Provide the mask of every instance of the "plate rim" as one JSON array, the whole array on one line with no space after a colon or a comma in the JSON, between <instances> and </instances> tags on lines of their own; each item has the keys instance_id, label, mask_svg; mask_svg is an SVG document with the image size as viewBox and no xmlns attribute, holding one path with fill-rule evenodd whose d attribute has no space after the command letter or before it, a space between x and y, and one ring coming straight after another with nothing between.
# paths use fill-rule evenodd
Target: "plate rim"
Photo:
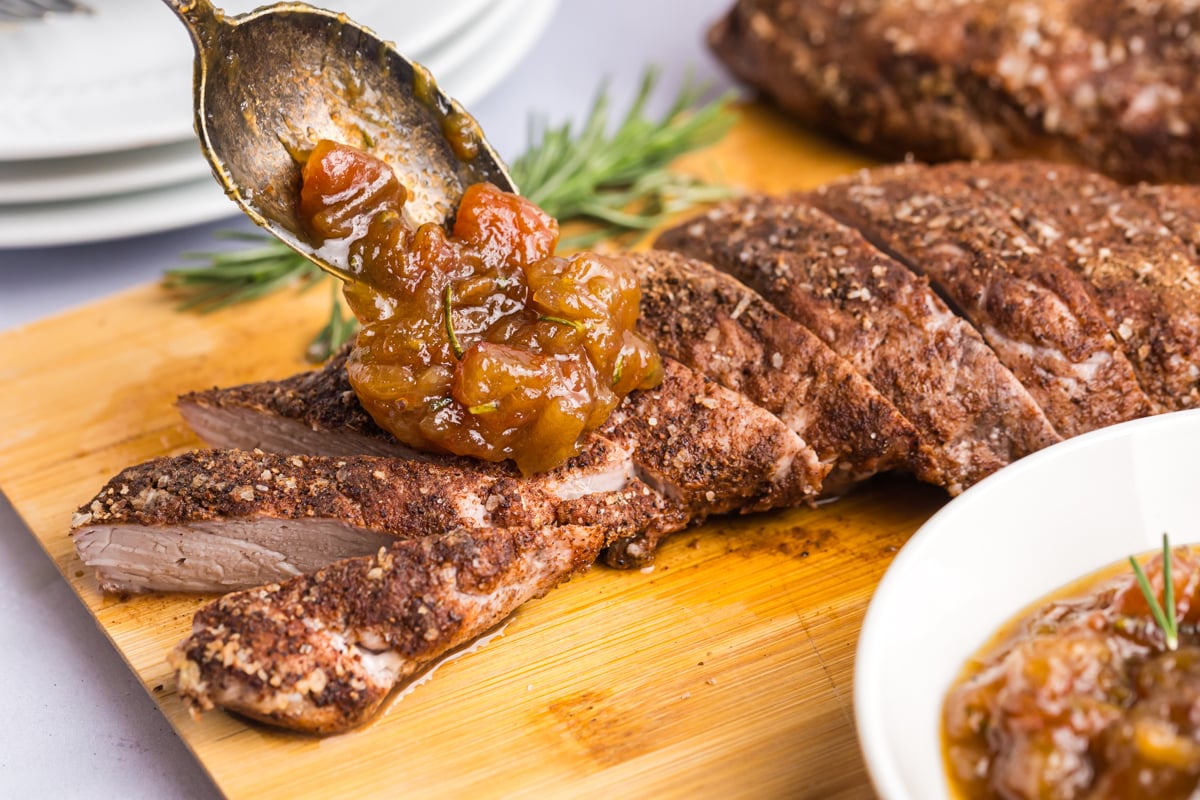
<instances>
[{"instance_id":1,"label":"plate rim","mask_svg":"<svg viewBox=\"0 0 1200 800\"><path fill-rule=\"evenodd\" d=\"M210 178L208 163L200 158L199 176L168 184L148 186L137 190L103 195L74 196L46 202L13 204L0 203L0 223L13 223L0 226L0 250L45 248L106 241L167 231L239 216L241 211L226 199L218 184ZM439 82L447 86L465 107L476 103L513 69L520 58L527 54L544 32L558 4L558 0L503 0L497 5L504 9L497 24L500 28L530 8L530 19L521 36L510 39L510 46L491 50L493 57L483 62L468 58L438 76ZM136 202L141 209L173 206L182 197L188 202L173 222L164 215L155 215L155 222L139 225L129 222L137 215L125 215L123 224L112 225L96 220L96 215L111 218L113 211L101 211L101 205L126 209ZM70 235L45 236L15 221L38 213L57 218L70 213L77 224L82 217L84 225L75 224ZM211 184L213 201L202 207L200 183Z\"/></svg>"},{"instance_id":2,"label":"plate rim","mask_svg":"<svg viewBox=\"0 0 1200 800\"><path fill-rule=\"evenodd\" d=\"M160 116L143 125L67 141L19 137L8 143L0 136L0 164L102 155L184 141L193 135L193 119L190 113L178 119ZM436 49L446 45L460 28L465 32L488 14L466 13L459 8L460 2L445 4L454 8L454 14L443 14L446 19L418 37L419 46L409 43L402 44L406 56L421 61L426 55L426 48ZM390 36L387 28L403 29L405 9L390 0L374 0L369 10L378 16L374 23L389 19L389 27L363 22L384 40L395 44L395 29ZM177 62L165 67L156 64L157 75L160 80L164 74L186 73L186 84L190 93L195 56L189 41L188 46ZM150 67L132 70L121 78L120 85L147 80ZM482 7L492 5L480 0L467 0L461 4L476 12ZM84 24L89 20L82 18L73 18L67 22L72 25ZM186 36L178 22L171 20L171 25ZM94 13L91 22L107 18ZM159 92L152 97L160 100L166 92ZM77 129L88 129L86 125L72 125ZM63 124L78 122L68 117ZM155 21L165 31L166 23ZM457 21L456 25L450 27L449 20Z\"/></svg>"}]
</instances>

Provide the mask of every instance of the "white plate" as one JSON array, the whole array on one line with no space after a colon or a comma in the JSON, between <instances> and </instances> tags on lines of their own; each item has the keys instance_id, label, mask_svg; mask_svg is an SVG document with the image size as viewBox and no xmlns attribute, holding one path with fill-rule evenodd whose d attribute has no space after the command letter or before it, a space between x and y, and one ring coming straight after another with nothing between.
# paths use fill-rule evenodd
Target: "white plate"
<instances>
[{"instance_id":1,"label":"white plate","mask_svg":"<svg viewBox=\"0 0 1200 800\"><path fill-rule=\"evenodd\" d=\"M209 165L202 155L198 141L193 138L181 142L99 155L40 160L0 162L0 213L5 212L3 206L21 203L41 203L101 197L178 184L210 174Z\"/></svg>"},{"instance_id":2,"label":"white plate","mask_svg":"<svg viewBox=\"0 0 1200 800\"><path fill-rule=\"evenodd\" d=\"M205 178L161 188L121 195L59 203L0 208L0 248L31 247L101 241L157 232L239 215L241 210L224 195L212 177Z\"/></svg>"},{"instance_id":3,"label":"white plate","mask_svg":"<svg viewBox=\"0 0 1200 800\"><path fill-rule=\"evenodd\" d=\"M380 8L376 2L371 8L350 15L356 22L372 27L377 34L395 43L400 52L414 58L433 49L463 29L469 28L492 0L444 0L432 2L385 0ZM345 10L343 2L334 3L340 10Z\"/></svg>"},{"instance_id":4,"label":"white plate","mask_svg":"<svg viewBox=\"0 0 1200 800\"><path fill-rule=\"evenodd\" d=\"M179 141L192 135L191 95L192 47L184 27L164 4L144 0L88 0L94 14L53 16L47 22L0 28L0 161L55 158L114 151ZM395 41L400 51L420 60L424 53L442 44L458 30L473 25L480 12L490 4L479 0L453 0L435 3L422 0L340 0L336 5L386 38ZM247 11L259 4L253 0L233 0L224 4L230 12Z\"/></svg>"},{"instance_id":5,"label":"white plate","mask_svg":"<svg viewBox=\"0 0 1200 800\"><path fill-rule=\"evenodd\" d=\"M140 191L55 202L0 205L0 248L53 246L112 239L161 231L238 215L242 212L226 198L212 177L193 140L184 147L196 148L194 157L184 158L202 178ZM435 73L441 85L468 108L504 77L536 40L548 22L557 0L504 0L502 22L515 30L505 34L503 24L492 28L497 38L473 57L460 60L456 69ZM0 164L0 173L19 164ZM71 191L68 178L61 181Z\"/></svg>"},{"instance_id":6,"label":"white plate","mask_svg":"<svg viewBox=\"0 0 1200 800\"><path fill-rule=\"evenodd\" d=\"M192 180L210 172L190 131L184 140L150 147L61 158L0 161L0 206L21 203L42 203L84 199L156 188ZM466 105L477 101L501 79L530 47L547 24L556 4L555 0L505 0L464 24L452 28L427 26L419 38L434 45L425 58L426 65L441 79L445 89ZM471 10L474 0L462 0L453 6L456 12ZM444 22L458 22L448 15Z\"/></svg>"},{"instance_id":7,"label":"white plate","mask_svg":"<svg viewBox=\"0 0 1200 800\"><path fill-rule=\"evenodd\" d=\"M900 551L871 600L858 645L855 670L855 714L860 741L874 786L885 800L934 800L948 795L940 747L940 715L944 695L964 663L1006 621L1039 598L1076 579L1131 555L1159 548L1163 531L1177 544L1200 542L1200 493L1195 490L1200 469L1200 409L1138 420L1078 437L1018 461L965 492L932 517Z\"/></svg>"}]
</instances>

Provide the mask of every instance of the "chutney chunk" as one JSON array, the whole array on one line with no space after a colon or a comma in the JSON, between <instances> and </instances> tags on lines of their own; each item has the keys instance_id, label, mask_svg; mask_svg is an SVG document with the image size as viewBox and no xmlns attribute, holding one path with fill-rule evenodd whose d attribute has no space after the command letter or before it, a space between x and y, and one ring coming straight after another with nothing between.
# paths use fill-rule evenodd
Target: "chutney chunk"
<instances>
[{"instance_id":1,"label":"chutney chunk","mask_svg":"<svg viewBox=\"0 0 1200 800\"><path fill-rule=\"evenodd\" d=\"M661 381L662 365L655 347L635 331L641 292L633 272L621 258L585 253L557 257L558 223L528 200L485 183L465 190L451 232L431 222L412 229L403 218L405 191L387 164L350 146L321 141L303 166L300 210L316 246L345 253L346 270L357 279L344 285L344 297L363 326L347 363L348 377L361 403L379 425L413 448L499 461L511 458L525 474L551 469L577 453L580 435L601 425L624 396L635 389L653 388Z\"/></svg>"}]
</instances>

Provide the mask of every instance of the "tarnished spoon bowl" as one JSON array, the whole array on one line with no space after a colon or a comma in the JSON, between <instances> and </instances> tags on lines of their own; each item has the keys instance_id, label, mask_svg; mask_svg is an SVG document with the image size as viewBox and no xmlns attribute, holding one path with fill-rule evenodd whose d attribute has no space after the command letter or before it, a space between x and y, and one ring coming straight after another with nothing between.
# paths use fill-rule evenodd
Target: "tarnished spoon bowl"
<instances>
[{"instance_id":1,"label":"tarnished spoon bowl","mask_svg":"<svg viewBox=\"0 0 1200 800\"><path fill-rule=\"evenodd\" d=\"M163 0L187 26L196 50L194 89L195 126L203 150L223 188L255 222L328 271L347 279L346 266L324 253L314 253L298 215L301 161L321 138L358 146L390 163L410 195L405 209L412 223L448 220L468 184L487 180L506 190L515 190L505 168L471 117L454 101L441 92L427 70L401 56L394 47L340 14L297 3L282 3L230 18L206 0Z\"/></svg>"}]
</instances>

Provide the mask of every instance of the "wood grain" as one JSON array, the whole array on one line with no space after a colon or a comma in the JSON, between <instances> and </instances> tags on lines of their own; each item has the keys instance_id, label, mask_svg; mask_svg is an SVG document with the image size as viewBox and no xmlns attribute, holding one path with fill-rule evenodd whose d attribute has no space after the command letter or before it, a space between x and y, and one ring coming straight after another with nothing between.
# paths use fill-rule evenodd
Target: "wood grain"
<instances>
[{"instance_id":1,"label":"wood grain","mask_svg":"<svg viewBox=\"0 0 1200 800\"><path fill-rule=\"evenodd\" d=\"M223 792L231 798L360 796L473 797L860 797L871 795L855 739L852 709L852 667L856 638L869 597L897 549L944 500L942 493L900 477L882 479L856 494L823 507L724 520L680 534L666 544L652 571L619 572L601 567L517 611L492 643L445 666L362 730L323 740L285 734L216 712L192 721L177 700L163 656L189 630L191 614L209 598L174 595L125 598L103 595L75 555L67 533L71 514L113 474L130 463L199 446L174 409L173 399L185 390L284 376L305 368L299 357L325 310L326 294L285 292L250 305L205 316L178 313L164 289L147 286L0 337L0 487ZM809 187L866 162L800 131L767 109L748 107L740 124L719 146L688 158L688 166L742 187L777 191Z\"/></svg>"}]
</instances>

